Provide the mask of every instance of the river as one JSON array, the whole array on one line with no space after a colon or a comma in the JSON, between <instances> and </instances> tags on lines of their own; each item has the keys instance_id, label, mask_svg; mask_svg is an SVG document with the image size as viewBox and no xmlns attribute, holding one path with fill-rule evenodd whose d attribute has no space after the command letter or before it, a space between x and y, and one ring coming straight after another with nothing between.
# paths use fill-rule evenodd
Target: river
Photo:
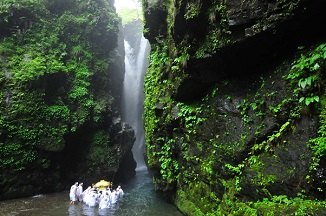
<instances>
[{"instance_id":1,"label":"river","mask_svg":"<svg viewBox=\"0 0 326 216\"><path fill-rule=\"evenodd\" d=\"M127 182L121 186L125 194L121 201L120 199L114 208L106 209L100 209L97 207L89 207L81 202L70 206L69 191L45 195L38 195L33 197L10 200L0 202L0 215L3 216L59 216L63 215L78 216L105 216L109 215L116 216L183 216L174 205L168 203L156 193L150 174L149 175L147 170L137 171L136 177Z\"/></svg>"}]
</instances>

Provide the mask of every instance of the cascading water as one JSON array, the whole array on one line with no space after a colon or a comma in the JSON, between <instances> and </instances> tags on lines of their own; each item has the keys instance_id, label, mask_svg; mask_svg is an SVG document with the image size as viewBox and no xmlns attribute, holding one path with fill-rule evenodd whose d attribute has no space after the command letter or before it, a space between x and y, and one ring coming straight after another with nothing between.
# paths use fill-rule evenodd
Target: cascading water
<instances>
[{"instance_id":1,"label":"cascading water","mask_svg":"<svg viewBox=\"0 0 326 216\"><path fill-rule=\"evenodd\" d=\"M123 120L131 125L135 132L136 140L133 146L132 150L134 158L137 164L136 170L140 170L146 168L144 157L144 153L145 143L144 138L145 132L144 132L142 116L143 112L144 90L143 86L144 76L146 72L148 64L148 60L147 57L150 49L149 42L142 36L139 44L135 44L139 46L139 47L132 48L132 47L125 39L124 43L125 49L125 76L123 86L123 93L122 95L123 99L122 110ZM134 50L138 50L137 54Z\"/></svg>"}]
</instances>

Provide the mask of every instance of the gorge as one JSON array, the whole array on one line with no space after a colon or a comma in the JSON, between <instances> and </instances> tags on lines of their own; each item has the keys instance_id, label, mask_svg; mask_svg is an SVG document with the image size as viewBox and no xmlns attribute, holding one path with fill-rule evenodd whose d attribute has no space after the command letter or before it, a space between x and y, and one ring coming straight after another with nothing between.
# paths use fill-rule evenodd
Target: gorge
<instances>
[{"instance_id":1,"label":"gorge","mask_svg":"<svg viewBox=\"0 0 326 216\"><path fill-rule=\"evenodd\" d=\"M118 183L137 177L138 170L148 169L152 176L156 191L186 215L325 215L326 149L325 105L326 31L323 27L326 2L322 0L210 0L142 0L143 21L135 20L123 26L111 0L60 0L18 1L9 0L0 6L0 81L2 101L0 108L0 200L4 200L61 191L77 180L90 184L102 178Z\"/></svg>"}]
</instances>

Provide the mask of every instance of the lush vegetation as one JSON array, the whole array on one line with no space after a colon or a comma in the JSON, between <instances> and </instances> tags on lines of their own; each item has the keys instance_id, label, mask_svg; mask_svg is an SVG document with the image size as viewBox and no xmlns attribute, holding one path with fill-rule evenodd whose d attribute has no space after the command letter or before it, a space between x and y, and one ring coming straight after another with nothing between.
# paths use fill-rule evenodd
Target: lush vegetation
<instances>
[{"instance_id":1,"label":"lush vegetation","mask_svg":"<svg viewBox=\"0 0 326 216\"><path fill-rule=\"evenodd\" d=\"M136 19L141 19L142 21L142 12L137 10L138 9L122 8L121 9L117 9L117 11L119 15L122 19L122 24L125 25L135 20Z\"/></svg>"},{"instance_id":2,"label":"lush vegetation","mask_svg":"<svg viewBox=\"0 0 326 216\"><path fill-rule=\"evenodd\" d=\"M122 25L124 26L127 24L132 22L133 21L138 19L143 20L143 17L141 5L141 0L133 0L131 4L129 5L122 5L116 8L118 13L122 20Z\"/></svg>"},{"instance_id":3,"label":"lush vegetation","mask_svg":"<svg viewBox=\"0 0 326 216\"><path fill-rule=\"evenodd\" d=\"M217 1L209 2L197 1L183 2L167 1L159 5L167 11L166 26L157 26L150 32L153 27L148 24L149 38L153 38L149 69L145 79L145 91L146 95L144 116L146 132L147 153L157 189L172 199L181 211L189 215L318 215L326 211L323 192L326 188L324 172L325 144L325 101L324 78L326 50L324 42L314 47L300 47L276 66L261 68L251 68L247 71L241 67L237 67L245 76L221 76L215 84L208 89L203 97L184 101L176 96L181 91L188 91L179 87L190 79L202 82L197 76L203 75L200 66L208 70L200 60L208 64L218 60L219 55L213 56L222 50L225 45L234 43L232 37L237 37L237 33L233 34L228 27L224 5ZM190 26L195 23L207 22L205 32L188 31L176 23L176 18L181 23ZM277 1L279 8L288 11L298 8L300 2ZM149 13L155 13L155 8L150 1L145 1L145 6L149 5ZM263 26L264 16L257 24L257 29ZM215 73L219 73L220 69L212 67ZM272 28L273 24L265 25ZM158 35L153 35L154 30Z\"/></svg>"},{"instance_id":4,"label":"lush vegetation","mask_svg":"<svg viewBox=\"0 0 326 216\"><path fill-rule=\"evenodd\" d=\"M227 82L214 89L198 103L176 103L166 92L174 92L176 87L170 79L162 80L162 61L165 65L172 61L167 55L163 48L152 51L150 68L146 80L146 106L145 110L149 164L154 170L158 169L161 177L154 179L157 185L177 183L179 188L177 195L176 203L182 211L190 215L260 215L274 215L285 214L302 215L313 214L325 208L325 202L310 200L306 191L299 191L296 197L289 197L285 195L273 195L269 190L273 184L282 184L283 175L268 173L270 163L266 161L269 155L274 155L273 163L277 163L278 149L292 149L295 144L286 137L297 132L295 122L308 112L324 105L318 102L324 102L321 90L323 85L323 78L320 70L325 67L324 63L325 55L325 43L315 48L306 50L292 63L290 71L285 68L277 69L274 74L288 83L288 89L271 91L272 86L277 86L273 76L259 77L259 88L236 106L245 127L240 134L236 134L236 125L231 126L235 120L225 113L219 113L213 108L219 105L214 100L221 101L216 97L223 97L219 92L223 85L228 86L233 85ZM313 155L310 162L311 166L305 177L308 182L314 182L314 174L318 169L319 160L325 155L324 128L324 112L321 108L319 137L307 140L306 147L312 149ZM248 184L246 175L251 172L255 173L251 180L258 193L266 198L260 201L243 202L235 197L242 193L244 184ZM266 135L266 116L272 116L276 118L281 115L286 116L284 121L279 122L277 128ZM239 163L235 155L244 148L252 135L256 141L250 147L247 156ZM218 120L229 126L227 131L217 134L213 128L221 127ZM225 192L221 198L211 189L216 187ZM224 99L231 102L234 96L226 95ZM306 161L309 156L302 153L301 158ZM297 171L293 168L288 170L288 175ZM210 137L209 142L199 139L203 137ZM220 175L230 175L228 180L223 179ZM166 130L170 132L172 126L172 135L166 136ZM319 185L317 190L322 191L325 186ZM228 140L234 136L238 137L233 142ZM225 170L221 171L218 166L223 166ZM210 129L202 125L210 125ZM276 95L280 98L275 101Z\"/></svg>"},{"instance_id":5,"label":"lush vegetation","mask_svg":"<svg viewBox=\"0 0 326 216\"><path fill-rule=\"evenodd\" d=\"M61 151L65 145L65 136L76 131L88 122L99 125L105 121L105 117L111 109L112 102L110 94L110 85L109 70L112 60L109 51L114 49L117 44L118 18L113 8L109 6L108 2L99 0L95 1L55 0L23 0L19 1L9 0L3 2L0 8L0 66L1 72L0 81L2 101L0 109L1 114L0 119L0 170L7 170L16 171L41 166L48 160L42 152L46 151L51 152Z\"/></svg>"}]
</instances>

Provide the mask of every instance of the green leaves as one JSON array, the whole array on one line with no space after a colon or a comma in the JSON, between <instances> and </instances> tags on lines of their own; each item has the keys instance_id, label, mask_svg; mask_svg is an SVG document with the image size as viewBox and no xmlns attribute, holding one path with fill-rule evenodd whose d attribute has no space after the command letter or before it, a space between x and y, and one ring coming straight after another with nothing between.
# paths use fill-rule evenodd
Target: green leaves
<instances>
[{"instance_id":1,"label":"green leaves","mask_svg":"<svg viewBox=\"0 0 326 216\"><path fill-rule=\"evenodd\" d=\"M319 96L315 95L314 97L313 95L309 97L302 97L299 99L299 103L303 103L307 106L308 106L312 103L315 102L319 102Z\"/></svg>"},{"instance_id":2,"label":"green leaves","mask_svg":"<svg viewBox=\"0 0 326 216\"><path fill-rule=\"evenodd\" d=\"M120 16L122 19L122 24L125 25L130 23L135 20L139 19L143 19L142 15L141 17L142 12L135 8L136 9L126 8L117 8L117 12Z\"/></svg>"},{"instance_id":3,"label":"green leaves","mask_svg":"<svg viewBox=\"0 0 326 216\"><path fill-rule=\"evenodd\" d=\"M174 139L170 139L166 142L165 142L161 149L161 151L155 152L159 157L158 161L160 162L160 172L163 178L169 181L171 181L175 179L179 169L179 165L177 161L173 159L172 149L172 145L176 144ZM164 138L162 137L159 139L163 142L164 142Z\"/></svg>"},{"instance_id":4,"label":"green leaves","mask_svg":"<svg viewBox=\"0 0 326 216\"><path fill-rule=\"evenodd\" d=\"M313 155L310 167L310 170L317 170L318 166L319 168L319 164L320 158L321 158L325 155L326 151L326 110L324 109L322 109L320 116L320 126L318 132L318 136L309 140L308 147L310 147L312 149Z\"/></svg>"},{"instance_id":5,"label":"green leaves","mask_svg":"<svg viewBox=\"0 0 326 216\"><path fill-rule=\"evenodd\" d=\"M298 86L303 89L310 87L312 87L314 83L318 78L318 76L316 75L312 75L305 78L301 78L298 83ZM319 102L319 96L311 93L309 96L302 97L299 99L299 103L303 103L307 106L314 102Z\"/></svg>"},{"instance_id":6,"label":"green leaves","mask_svg":"<svg viewBox=\"0 0 326 216\"><path fill-rule=\"evenodd\" d=\"M196 0L198 1L189 2L187 3L185 11L186 11L184 17L187 20L191 19L199 15L201 7L202 4L200 0Z\"/></svg>"},{"instance_id":7,"label":"green leaves","mask_svg":"<svg viewBox=\"0 0 326 216\"><path fill-rule=\"evenodd\" d=\"M316 92L317 92L317 88L320 89L321 82L320 79L320 75L319 71L322 66L325 65L326 53L326 43L320 45L316 48L305 54L302 54L298 60L294 61L290 72L286 78L292 81L297 81L298 85L298 91L304 92L304 95L299 98L299 103L308 106L315 102L319 102L319 97Z\"/></svg>"},{"instance_id":8,"label":"green leaves","mask_svg":"<svg viewBox=\"0 0 326 216\"><path fill-rule=\"evenodd\" d=\"M4 169L9 167L17 171L25 169L27 164L34 161L36 158L36 152L32 150L26 149L25 148L22 144L14 142L9 144L1 143L0 141L0 169Z\"/></svg>"},{"instance_id":9,"label":"green leaves","mask_svg":"<svg viewBox=\"0 0 326 216\"><path fill-rule=\"evenodd\" d=\"M305 78L301 78L298 83L298 86L302 88L303 89L307 87L308 86L312 86L313 82L316 81L318 77L316 76L318 75L313 75L309 76Z\"/></svg>"},{"instance_id":10,"label":"green leaves","mask_svg":"<svg viewBox=\"0 0 326 216\"><path fill-rule=\"evenodd\" d=\"M190 105L186 105L186 104L180 102L179 104L178 102L178 106L180 109L180 113L179 111L178 116L183 118L185 121L185 126L188 130L189 133L194 132L194 127L202 122L206 120L206 118L200 117L201 112L202 114L202 109L203 108Z\"/></svg>"}]
</instances>

